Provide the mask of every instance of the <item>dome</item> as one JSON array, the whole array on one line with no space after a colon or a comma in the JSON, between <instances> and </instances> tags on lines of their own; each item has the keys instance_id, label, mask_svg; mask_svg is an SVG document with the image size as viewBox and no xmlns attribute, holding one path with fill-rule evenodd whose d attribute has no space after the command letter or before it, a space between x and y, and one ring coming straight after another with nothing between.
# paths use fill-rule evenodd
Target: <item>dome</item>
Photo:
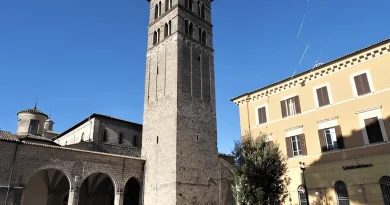
<instances>
[{"instance_id":1,"label":"dome","mask_svg":"<svg viewBox=\"0 0 390 205\"><path fill-rule=\"evenodd\" d=\"M33 109L29 109L23 110L17 113L17 114L24 113L39 114L44 115L47 119L48 117L48 115L39 110L35 107Z\"/></svg>"}]
</instances>

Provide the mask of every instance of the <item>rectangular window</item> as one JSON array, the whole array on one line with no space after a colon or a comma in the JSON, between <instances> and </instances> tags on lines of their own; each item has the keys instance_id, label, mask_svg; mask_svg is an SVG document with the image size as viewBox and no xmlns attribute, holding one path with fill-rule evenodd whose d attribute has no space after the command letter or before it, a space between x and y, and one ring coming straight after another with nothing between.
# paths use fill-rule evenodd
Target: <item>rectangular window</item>
<instances>
[{"instance_id":1,"label":"rectangular window","mask_svg":"<svg viewBox=\"0 0 390 205\"><path fill-rule=\"evenodd\" d=\"M300 136L294 136L292 137L291 138L292 146L293 156L298 156L302 155L302 151L300 139Z\"/></svg>"},{"instance_id":2,"label":"rectangular window","mask_svg":"<svg viewBox=\"0 0 390 205\"><path fill-rule=\"evenodd\" d=\"M307 150L306 146L305 135L303 134L298 134L300 135L295 135L290 137L286 137L286 142L287 154L288 158L307 155Z\"/></svg>"},{"instance_id":3,"label":"rectangular window","mask_svg":"<svg viewBox=\"0 0 390 205\"><path fill-rule=\"evenodd\" d=\"M356 76L354 76L354 80L356 91L358 96L361 96L367 94L371 92L371 90L368 79L367 74L368 73L364 73Z\"/></svg>"},{"instance_id":4,"label":"rectangular window","mask_svg":"<svg viewBox=\"0 0 390 205\"><path fill-rule=\"evenodd\" d=\"M324 129L318 130L319 135L319 139L322 151L323 152L330 150L337 149L344 149L344 142L341 130L341 128L338 124L337 126Z\"/></svg>"},{"instance_id":5,"label":"rectangular window","mask_svg":"<svg viewBox=\"0 0 390 205\"><path fill-rule=\"evenodd\" d=\"M329 129L325 129L324 132L327 148L328 150L332 150L336 148L338 148L337 138L336 136L336 132L335 128L327 128Z\"/></svg>"},{"instance_id":6,"label":"rectangular window","mask_svg":"<svg viewBox=\"0 0 390 205\"><path fill-rule=\"evenodd\" d=\"M297 96L284 100L282 100L281 103L282 116L283 118L286 117L299 114L301 111L299 97Z\"/></svg>"},{"instance_id":7,"label":"rectangular window","mask_svg":"<svg viewBox=\"0 0 390 205\"><path fill-rule=\"evenodd\" d=\"M30 134L36 135L38 132L39 125L39 121L37 120L30 120L29 131Z\"/></svg>"},{"instance_id":8,"label":"rectangular window","mask_svg":"<svg viewBox=\"0 0 390 205\"><path fill-rule=\"evenodd\" d=\"M257 110L258 111L257 115L258 113L258 124L262 124L267 122L267 118L266 107L262 107Z\"/></svg>"},{"instance_id":9,"label":"rectangular window","mask_svg":"<svg viewBox=\"0 0 390 205\"><path fill-rule=\"evenodd\" d=\"M316 91L318 102L318 107L320 107L325 106L330 104L330 102L328 90L327 86L324 86L324 87L316 89Z\"/></svg>"},{"instance_id":10,"label":"rectangular window","mask_svg":"<svg viewBox=\"0 0 390 205\"><path fill-rule=\"evenodd\" d=\"M370 144L373 143L383 142L384 140L380 125L378 117L374 117L372 118L364 119L365 127L367 134L368 140Z\"/></svg>"}]
</instances>

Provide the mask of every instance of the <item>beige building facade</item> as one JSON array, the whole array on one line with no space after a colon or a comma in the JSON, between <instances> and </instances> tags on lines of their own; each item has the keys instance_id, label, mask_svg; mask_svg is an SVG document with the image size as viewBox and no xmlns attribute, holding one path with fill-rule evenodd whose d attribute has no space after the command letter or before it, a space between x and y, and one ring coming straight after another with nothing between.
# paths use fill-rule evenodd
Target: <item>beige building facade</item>
<instances>
[{"instance_id":1,"label":"beige building facade","mask_svg":"<svg viewBox=\"0 0 390 205\"><path fill-rule=\"evenodd\" d=\"M266 135L270 140L279 144L281 149L287 155L289 169L288 174L291 178L289 189L290 196L285 204L307 204L301 167L305 166L305 176L310 204L390 204L390 145L388 141L390 133L390 38L342 57L325 64L318 65L307 71L265 87L237 97L231 100L239 107L240 124L242 135L249 131L253 136Z\"/></svg>"}]
</instances>

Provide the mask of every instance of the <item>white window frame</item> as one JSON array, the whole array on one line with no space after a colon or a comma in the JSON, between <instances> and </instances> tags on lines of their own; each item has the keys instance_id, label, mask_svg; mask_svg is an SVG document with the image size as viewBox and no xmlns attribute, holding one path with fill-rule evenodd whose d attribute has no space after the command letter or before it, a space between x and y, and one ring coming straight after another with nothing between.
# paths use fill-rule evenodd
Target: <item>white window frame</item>
<instances>
[{"instance_id":1,"label":"white window frame","mask_svg":"<svg viewBox=\"0 0 390 205\"><path fill-rule=\"evenodd\" d=\"M300 150L298 150L298 144L302 143L301 142L300 135L293 135L295 136L291 136L290 140L291 138L292 153L293 157L298 157L303 156L302 153L302 146ZM297 151L295 151L299 154L295 155L294 156L294 151L295 153L294 148L293 137L297 137L295 138L299 139L299 143L297 143Z\"/></svg>"},{"instance_id":2,"label":"white window frame","mask_svg":"<svg viewBox=\"0 0 390 205\"><path fill-rule=\"evenodd\" d=\"M324 132L325 139L324 140L326 141L326 145L328 150L331 150L338 149L338 145L336 133L336 128L334 127L328 127L330 128L326 128L323 130ZM332 128L333 132L330 133L332 136L332 145L333 145L332 149L329 148L328 138L327 138L326 134L326 130L331 130ZM334 146L335 142L337 146L337 147ZM333 136L332 134L333 133Z\"/></svg>"},{"instance_id":3,"label":"white window frame","mask_svg":"<svg viewBox=\"0 0 390 205\"><path fill-rule=\"evenodd\" d=\"M299 95L295 93L284 97L280 99L280 101L284 101L288 99L293 98L296 96L297 96ZM289 117L298 115L298 113L296 113L296 104L295 107L295 114L291 115L289 115L289 113L287 109L286 110L287 114L286 112L286 117L284 118L288 118ZM301 108L302 110L302 107Z\"/></svg>"},{"instance_id":4,"label":"white window frame","mask_svg":"<svg viewBox=\"0 0 390 205\"><path fill-rule=\"evenodd\" d=\"M370 88L371 93L373 93L375 92L375 88L374 88L372 79L369 68L368 70L367 68L366 70L364 70L354 73L350 75L350 81L354 97L356 98L360 97L371 94L369 93L365 94L361 96L358 95L356 86L355 82L354 77L365 73L367 77Z\"/></svg>"},{"instance_id":5,"label":"white window frame","mask_svg":"<svg viewBox=\"0 0 390 205\"><path fill-rule=\"evenodd\" d=\"M361 127L365 145L370 145L367 132L366 129L365 123L364 121L365 119L377 117L379 121L380 127L382 134L384 142L388 142L388 138L384 123L382 116L381 110L382 106L378 106L374 107L355 112L358 116L360 127ZM377 143L372 143L375 144Z\"/></svg>"},{"instance_id":6,"label":"white window frame","mask_svg":"<svg viewBox=\"0 0 390 205\"><path fill-rule=\"evenodd\" d=\"M315 104L317 109L322 108L329 106L333 104L333 100L331 91L330 87L330 83L324 83L326 84L322 84L315 87L313 87L313 91ZM317 89L322 88L322 87L326 87L327 88L328 96L330 104L329 105L325 105L321 107L319 105L317 93Z\"/></svg>"},{"instance_id":7,"label":"white window frame","mask_svg":"<svg viewBox=\"0 0 390 205\"><path fill-rule=\"evenodd\" d=\"M266 124L270 121L269 118L268 108L268 104L264 104L257 106L255 109L256 120L256 124L257 126ZM259 122L258 109L263 108L261 107L265 107L266 112L267 122L260 124Z\"/></svg>"}]
</instances>

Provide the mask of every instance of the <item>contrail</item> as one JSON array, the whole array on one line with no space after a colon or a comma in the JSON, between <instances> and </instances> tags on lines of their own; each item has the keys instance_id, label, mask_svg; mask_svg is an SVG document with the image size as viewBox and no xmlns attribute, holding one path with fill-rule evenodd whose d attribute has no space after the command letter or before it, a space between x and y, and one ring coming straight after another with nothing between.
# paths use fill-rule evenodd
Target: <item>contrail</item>
<instances>
[{"instance_id":1,"label":"contrail","mask_svg":"<svg viewBox=\"0 0 390 205\"><path fill-rule=\"evenodd\" d=\"M307 44L307 46L305 50L299 63L300 66L304 58L306 53L309 46L309 44Z\"/></svg>"},{"instance_id":2,"label":"contrail","mask_svg":"<svg viewBox=\"0 0 390 205\"><path fill-rule=\"evenodd\" d=\"M307 15L307 11L310 4L310 1L312 0L308 0L307 7L306 5L306 10L302 21L300 27L297 37L297 40L299 38L301 31L302 30L306 15Z\"/></svg>"},{"instance_id":3,"label":"contrail","mask_svg":"<svg viewBox=\"0 0 390 205\"><path fill-rule=\"evenodd\" d=\"M304 21L305 21L306 13L305 14L301 23L299 31L297 35L297 39L298 39L300 34L303 27Z\"/></svg>"}]
</instances>

